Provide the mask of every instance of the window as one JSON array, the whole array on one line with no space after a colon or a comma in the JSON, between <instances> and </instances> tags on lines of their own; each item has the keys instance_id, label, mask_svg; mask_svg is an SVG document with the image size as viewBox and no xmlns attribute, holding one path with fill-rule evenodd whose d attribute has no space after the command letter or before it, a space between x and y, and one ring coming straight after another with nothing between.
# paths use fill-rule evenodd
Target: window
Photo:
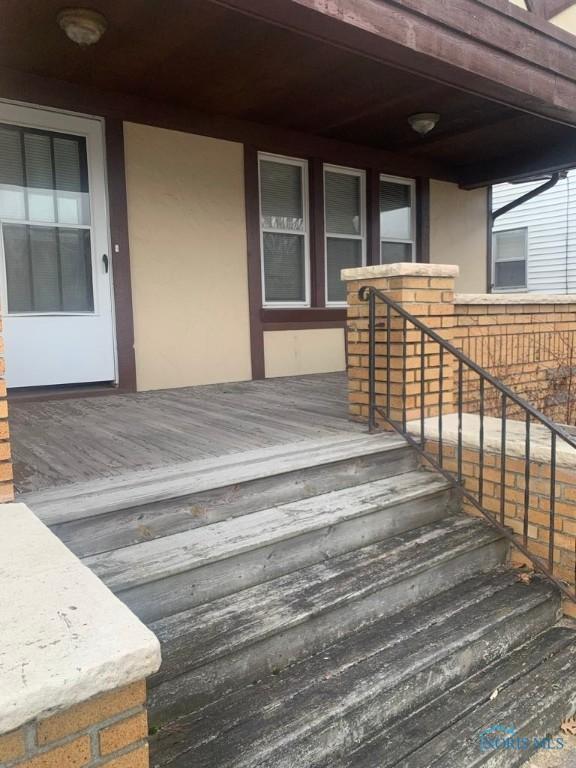
<instances>
[{"instance_id":1,"label":"window","mask_svg":"<svg viewBox=\"0 0 576 768\"><path fill-rule=\"evenodd\" d=\"M520 229L507 230L493 233L493 246L494 268L493 278L495 290L514 290L526 288L526 269L528 238L528 228L518 228Z\"/></svg>"},{"instance_id":2,"label":"window","mask_svg":"<svg viewBox=\"0 0 576 768\"><path fill-rule=\"evenodd\" d=\"M307 182L307 161L260 154L259 159L261 247L262 259L263 289L264 304L270 306L306 306L309 302L309 248Z\"/></svg>"},{"instance_id":3,"label":"window","mask_svg":"<svg viewBox=\"0 0 576 768\"><path fill-rule=\"evenodd\" d=\"M380 234L380 264L415 261L415 186L414 181L384 176L380 176L379 188Z\"/></svg>"},{"instance_id":4,"label":"window","mask_svg":"<svg viewBox=\"0 0 576 768\"><path fill-rule=\"evenodd\" d=\"M325 223L326 261L326 304L344 304L346 300L346 288L340 277L341 269L363 266L365 262L366 241L365 234L365 173L361 171L329 166L324 166Z\"/></svg>"},{"instance_id":5,"label":"window","mask_svg":"<svg viewBox=\"0 0 576 768\"><path fill-rule=\"evenodd\" d=\"M92 312L94 308L92 277L90 227L90 205L85 138L7 125L0 125L0 211L1 239L5 260L8 313L41 313Z\"/></svg>"}]
</instances>

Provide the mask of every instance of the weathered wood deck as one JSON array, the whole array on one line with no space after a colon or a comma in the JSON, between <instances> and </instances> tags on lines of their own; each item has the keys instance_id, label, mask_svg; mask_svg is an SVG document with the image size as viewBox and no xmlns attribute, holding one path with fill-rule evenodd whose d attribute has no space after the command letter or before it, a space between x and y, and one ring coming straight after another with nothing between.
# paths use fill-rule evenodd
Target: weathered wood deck
<instances>
[{"instance_id":1,"label":"weathered wood deck","mask_svg":"<svg viewBox=\"0 0 576 768\"><path fill-rule=\"evenodd\" d=\"M178 463L346 433L365 431L365 427L350 422L347 415L345 374L337 373L129 394L36 402L14 401L9 404L17 492L21 493L120 475L125 472L171 466Z\"/></svg>"}]
</instances>

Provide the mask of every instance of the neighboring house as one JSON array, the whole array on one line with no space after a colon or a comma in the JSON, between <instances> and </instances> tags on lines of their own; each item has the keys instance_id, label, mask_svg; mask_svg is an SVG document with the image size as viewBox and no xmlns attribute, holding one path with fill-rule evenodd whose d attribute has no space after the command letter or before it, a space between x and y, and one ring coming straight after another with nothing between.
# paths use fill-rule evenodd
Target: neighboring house
<instances>
[{"instance_id":1,"label":"neighboring house","mask_svg":"<svg viewBox=\"0 0 576 768\"><path fill-rule=\"evenodd\" d=\"M492 291L521 291L551 293L576 293L576 172L571 171L553 187L526 201L495 220L493 230L492 271ZM541 180L531 182L499 185L493 188L493 211L497 210L543 184Z\"/></svg>"}]
</instances>

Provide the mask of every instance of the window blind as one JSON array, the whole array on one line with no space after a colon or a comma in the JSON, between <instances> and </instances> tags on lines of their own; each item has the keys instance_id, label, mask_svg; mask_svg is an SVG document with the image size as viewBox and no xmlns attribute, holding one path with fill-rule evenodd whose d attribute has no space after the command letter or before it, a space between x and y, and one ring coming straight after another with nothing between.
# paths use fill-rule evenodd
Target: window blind
<instances>
[{"instance_id":1,"label":"window blind","mask_svg":"<svg viewBox=\"0 0 576 768\"><path fill-rule=\"evenodd\" d=\"M273 302L305 302L305 265L304 242L303 236L279 233L265 232L263 238L265 289L266 300Z\"/></svg>"},{"instance_id":2,"label":"window blind","mask_svg":"<svg viewBox=\"0 0 576 768\"><path fill-rule=\"evenodd\" d=\"M263 284L264 301L269 303L286 304L294 303L303 304L307 301L306 277L307 273L307 239L304 185L305 177L305 167L302 161L278 160L260 158L259 167L262 244Z\"/></svg>"},{"instance_id":3,"label":"window blind","mask_svg":"<svg viewBox=\"0 0 576 768\"><path fill-rule=\"evenodd\" d=\"M361 178L357 175L329 171L325 171L325 196L326 218L326 234L361 235Z\"/></svg>"},{"instance_id":4,"label":"window blind","mask_svg":"<svg viewBox=\"0 0 576 768\"><path fill-rule=\"evenodd\" d=\"M384 179L380 179L379 192L380 230L382 239L391 238L408 240L412 239L412 210L411 187L407 184L394 182Z\"/></svg>"},{"instance_id":5,"label":"window blind","mask_svg":"<svg viewBox=\"0 0 576 768\"><path fill-rule=\"evenodd\" d=\"M410 262L413 260L412 249L412 243L394 242L389 242L381 241L381 255L380 264L388 264Z\"/></svg>"},{"instance_id":6,"label":"window blind","mask_svg":"<svg viewBox=\"0 0 576 768\"><path fill-rule=\"evenodd\" d=\"M3 231L6 268L9 312L93 312L93 299L90 236L90 229L74 229L16 224L4 224Z\"/></svg>"},{"instance_id":7,"label":"window blind","mask_svg":"<svg viewBox=\"0 0 576 768\"><path fill-rule=\"evenodd\" d=\"M270 161L260 161L260 185L262 225L265 228L303 231L302 171L301 166Z\"/></svg>"},{"instance_id":8,"label":"window blind","mask_svg":"<svg viewBox=\"0 0 576 768\"><path fill-rule=\"evenodd\" d=\"M362 241L357 239L331 238L328 236L326 245L327 249L327 295L330 302L346 302L346 285L341 279L341 270L349 268L360 267L362 264Z\"/></svg>"}]
</instances>

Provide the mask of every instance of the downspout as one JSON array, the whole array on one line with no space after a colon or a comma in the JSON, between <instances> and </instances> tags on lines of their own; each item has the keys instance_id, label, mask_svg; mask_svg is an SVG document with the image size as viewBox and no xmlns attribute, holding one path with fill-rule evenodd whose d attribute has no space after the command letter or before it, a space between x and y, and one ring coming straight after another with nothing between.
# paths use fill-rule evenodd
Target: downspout
<instances>
[{"instance_id":1,"label":"downspout","mask_svg":"<svg viewBox=\"0 0 576 768\"><path fill-rule=\"evenodd\" d=\"M566 178L568 172L565 170L553 173L549 179L541 185L523 195L498 209L490 214L489 221L489 236L487 266L488 278L488 289L491 294L493 288L492 240L493 225L496 219L519 206L525 202L538 196L549 189L553 188L561 178ZM490 187L490 192L488 197L490 209L492 196Z\"/></svg>"},{"instance_id":2,"label":"downspout","mask_svg":"<svg viewBox=\"0 0 576 768\"><path fill-rule=\"evenodd\" d=\"M567 171L563 171L559 172L555 172L548 181L498 209L491 213L491 220L492 224L499 217L514 209L525 202L533 198L538 196L549 189L553 188L561 178L565 178L567 174Z\"/></svg>"}]
</instances>

